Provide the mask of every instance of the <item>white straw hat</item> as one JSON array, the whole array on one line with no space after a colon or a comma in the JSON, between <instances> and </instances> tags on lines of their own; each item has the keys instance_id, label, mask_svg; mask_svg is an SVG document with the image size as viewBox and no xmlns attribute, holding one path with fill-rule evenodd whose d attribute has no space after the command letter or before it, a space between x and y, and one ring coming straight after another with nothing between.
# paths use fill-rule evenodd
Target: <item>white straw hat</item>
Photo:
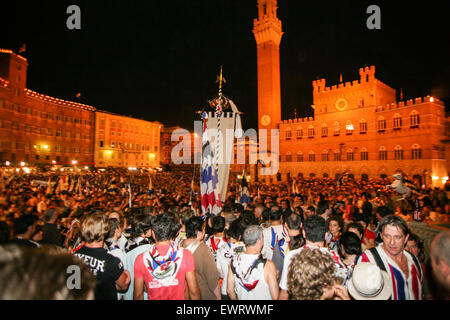
<instances>
[{"instance_id":1,"label":"white straw hat","mask_svg":"<svg viewBox=\"0 0 450 320\"><path fill-rule=\"evenodd\" d=\"M353 298L357 300L388 300L392 293L392 286L387 272L383 271L375 264L365 262L361 262L355 266L350 280L348 284L348 291Z\"/></svg>"}]
</instances>

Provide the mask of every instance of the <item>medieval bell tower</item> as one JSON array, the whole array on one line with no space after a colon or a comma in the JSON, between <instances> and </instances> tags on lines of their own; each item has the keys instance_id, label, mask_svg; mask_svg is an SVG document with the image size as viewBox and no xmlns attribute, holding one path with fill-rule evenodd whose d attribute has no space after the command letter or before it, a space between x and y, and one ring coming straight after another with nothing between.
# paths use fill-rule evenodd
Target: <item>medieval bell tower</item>
<instances>
[{"instance_id":1,"label":"medieval bell tower","mask_svg":"<svg viewBox=\"0 0 450 320\"><path fill-rule=\"evenodd\" d=\"M258 125L259 129L276 129L279 122L281 122L281 100L280 77L280 68L279 47L283 33L281 20L277 18L277 0L258 0L258 18L254 20L254 26L253 31L257 45L257 70L258 102Z\"/></svg>"}]
</instances>

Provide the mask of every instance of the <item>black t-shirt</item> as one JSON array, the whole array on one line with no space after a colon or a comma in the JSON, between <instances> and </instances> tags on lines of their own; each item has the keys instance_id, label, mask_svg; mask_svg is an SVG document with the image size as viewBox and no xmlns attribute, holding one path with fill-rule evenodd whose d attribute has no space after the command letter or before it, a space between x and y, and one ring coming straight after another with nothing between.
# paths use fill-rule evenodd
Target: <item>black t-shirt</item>
<instances>
[{"instance_id":1,"label":"black t-shirt","mask_svg":"<svg viewBox=\"0 0 450 320\"><path fill-rule=\"evenodd\" d=\"M115 283L124 271L123 265L120 259L108 253L106 249L102 248L90 248L83 246L74 252L74 255L83 260L85 264L89 266L92 272L96 277L97 281L95 289L95 300L117 300L117 292Z\"/></svg>"},{"instance_id":2,"label":"black t-shirt","mask_svg":"<svg viewBox=\"0 0 450 320\"><path fill-rule=\"evenodd\" d=\"M39 242L42 244L47 244L59 246L63 246L63 238L59 230L58 229L56 224L52 224L44 223L46 224L41 227L41 229L43 232L42 240Z\"/></svg>"}]
</instances>

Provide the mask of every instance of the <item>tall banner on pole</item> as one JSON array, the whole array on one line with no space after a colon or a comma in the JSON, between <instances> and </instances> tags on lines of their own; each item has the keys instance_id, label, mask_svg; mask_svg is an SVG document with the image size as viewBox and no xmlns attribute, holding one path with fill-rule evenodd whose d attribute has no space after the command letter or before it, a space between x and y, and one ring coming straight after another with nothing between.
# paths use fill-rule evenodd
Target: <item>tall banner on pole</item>
<instances>
[{"instance_id":1,"label":"tall banner on pole","mask_svg":"<svg viewBox=\"0 0 450 320\"><path fill-rule=\"evenodd\" d=\"M200 178L201 201L203 214L208 213L219 214L226 199L229 178L230 164L233 160L234 138L241 137L243 133L241 124L240 113L233 102L222 94L222 83L226 81L222 76L222 69L221 67L219 79L219 96L208 102L213 111L209 111L203 110L202 115L203 126L202 135L202 160Z\"/></svg>"}]
</instances>

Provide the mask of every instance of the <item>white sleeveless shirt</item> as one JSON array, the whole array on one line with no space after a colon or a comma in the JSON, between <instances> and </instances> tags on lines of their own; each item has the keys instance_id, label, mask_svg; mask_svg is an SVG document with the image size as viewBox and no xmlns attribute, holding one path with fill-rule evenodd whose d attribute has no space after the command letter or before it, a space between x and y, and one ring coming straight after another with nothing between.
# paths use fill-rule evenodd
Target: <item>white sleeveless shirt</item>
<instances>
[{"instance_id":1,"label":"white sleeveless shirt","mask_svg":"<svg viewBox=\"0 0 450 320\"><path fill-rule=\"evenodd\" d=\"M250 270L253 264L255 263L259 256L258 254L251 255L244 253L240 253L232 262L236 272L234 275L235 285L235 290L238 300L272 300L269 287L264 278L264 263L260 263L254 268Z\"/></svg>"}]
</instances>

